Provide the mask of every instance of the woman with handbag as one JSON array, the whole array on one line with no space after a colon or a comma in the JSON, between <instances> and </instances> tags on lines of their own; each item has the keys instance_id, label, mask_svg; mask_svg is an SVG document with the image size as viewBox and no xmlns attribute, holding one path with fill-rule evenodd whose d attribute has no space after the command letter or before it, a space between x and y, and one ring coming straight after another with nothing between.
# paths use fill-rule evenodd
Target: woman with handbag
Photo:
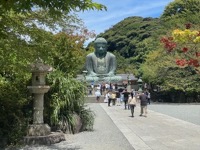
<instances>
[{"instance_id":1,"label":"woman with handbag","mask_svg":"<svg viewBox=\"0 0 200 150\"><path fill-rule=\"evenodd\" d=\"M131 112L131 117L134 117L134 109L136 106L136 102L137 104L136 100L136 96L134 94L133 96L129 95L128 104L130 108Z\"/></svg>"}]
</instances>

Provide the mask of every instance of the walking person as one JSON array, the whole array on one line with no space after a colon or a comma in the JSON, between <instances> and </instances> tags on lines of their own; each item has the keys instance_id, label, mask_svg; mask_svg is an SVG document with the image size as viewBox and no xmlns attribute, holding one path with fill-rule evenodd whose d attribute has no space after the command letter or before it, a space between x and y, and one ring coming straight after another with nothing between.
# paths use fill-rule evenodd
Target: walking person
<instances>
[{"instance_id":1,"label":"walking person","mask_svg":"<svg viewBox=\"0 0 200 150\"><path fill-rule=\"evenodd\" d=\"M116 92L114 91L112 91L112 96L111 94L112 100L112 105L115 106L116 102Z\"/></svg>"},{"instance_id":2,"label":"walking person","mask_svg":"<svg viewBox=\"0 0 200 150\"><path fill-rule=\"evenodd\" d=\"M147 96L147 100L149 105L150 103L151 94L150 93L147 89L145 93Z\"/></svg>"},{"instance_id":3,"label":"walking person","mask_svg":"<svg viewBox=\"0 0 200 150\"><path fill-rule=\"evenodd\" d=\"M124 96L124 104L126 110L127 108L127 107L129 95L130 94L127 90L126 88L122 93ZM128 108L129 110L129 105Z\"/></svg>"},{"instance_id":4,"label":"walking person","mask_svg":"<svg viewBox=\"0 0 200 150\"><path fill-rule=\"evenodd\" d=\"M136 89L132 89L131 95L132 93L133 96L138 94L136 92L135 90Z\"/></svg>"},{"instance_id":5,"label":"walking person","mask_svg":"<svg viewBox=\"0 0 200 150\"><path fill-rule=\"evenodd\" d=\"M105 90L108 91L109 91L110 87L108 83L105 83Z\"/></svg>"},{"instance_id":6,"label":"walking person","mask_svg":"<svg viewBox=\"0 0 200 150\"><path fill-rule=\"evenodd\" d=\"M119 91L116 91L116 94L117 106L120 106L121 102L120 97L121 95Z\"/></svg>"},{"instance_id":7,"label":"walking person","mask_svg":"<svg viewBox=\"0 0 200 150\"><path fill-rule=\"evenodd\" d=\"M104 103L108 103L109 96L108 95L109 92L107 90L106 93L104 97Z\"/></svg>"},{"instance_id":8,"label":"walking person","mask_svg":"<svg viewBox=\"0 0 200 150\"><path fill-rule=\"evenodd\" d=\"M137 104L136 100L136 96L133 96L129 95L128 104L130 108L131 112L131 117L134 117L134 109L136 106L136 102Z\"/></svg>"},{"instance_id":9,"label":"walking person","mask_svg":"<svg viewBox=\"0 0 200 150\"><path fill-rule=\"evenodd\" d=\"M108 93L107 92L108 96L108 105L110 108L110 104L112 100L112 91L110 89Z\"/></svg>"},{"instance_id":10,"label":"walking person","mask_svg":"<svg viewBox=\"0 0 200 150\"><path fill-rule=\"evenodd\" d=\"M140 115L141 117L144 113L144 117L147 117L147 96L143 91L143 93L139 95L140 103L141 110Z\"/></svg>"},{"instance_id":11,"label":"walking person","mask_svg":"<svg viewBox=\"0 0 200 150\"><path fill-rule=\"evenodd\" d=\"M120 104L124 102L124 96L122 92L120 92Z\"/></svg>"},{"instance_id":12,"label":"walking person","mask_svg":"<svg viewBox=\"0 0 200 150\"><path fill-rule=\"evenodd\" d=\"M100 101L100 97L101 95L100 90L96 90L95 94L96 98L96 101L99 102Z\"/></svg>"},{"instance_id":13,"label":"walking person","mask_svg":"<svg viewBox=\"0 0 200 150\"><path fill-rule=\"evenodd\" d=\"M147 99L150 106L151 96L151 95L149 91L148 91L147 95Z\"/></svg>"}]
</instances>

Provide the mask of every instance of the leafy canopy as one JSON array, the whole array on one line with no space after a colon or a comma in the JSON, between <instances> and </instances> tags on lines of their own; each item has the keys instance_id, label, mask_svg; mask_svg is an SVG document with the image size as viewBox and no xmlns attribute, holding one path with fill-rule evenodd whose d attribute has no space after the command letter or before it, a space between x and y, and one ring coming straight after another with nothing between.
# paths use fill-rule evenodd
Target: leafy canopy
<instances>
[{"instance_id":1,"label":"leafy canopy","mask_svg":"<svg viewBox=\"0 0 200 150\"><path fill-rule=\"evenodd\" d=\"M23 12L25 13L34 11L36 9L48 10L52 16L53 15L55 14L60 16L63 13L61 12L66 12L68 13L74 11L81 11L94 9L101 10L105 10L106 8L104 5L94 2L91 0L50 0L30 0L26 1L22 0L0 0L1 6L0 4L0 8L5 10L8 11L12 10L18 13Z\"/></svg>"}]
</instances>

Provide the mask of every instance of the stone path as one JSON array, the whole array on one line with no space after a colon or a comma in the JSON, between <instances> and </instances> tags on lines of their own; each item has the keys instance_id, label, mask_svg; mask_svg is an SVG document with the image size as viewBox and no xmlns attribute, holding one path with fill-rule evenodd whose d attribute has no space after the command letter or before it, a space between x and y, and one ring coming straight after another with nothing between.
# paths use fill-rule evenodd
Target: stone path
<instances>
[{"instance_id":1,"label":"stone path","mask_svg":"<svg viewBox=\"0 0 200 150\"><path fill-rule=\"evenodd\" d=\"M123 134L122 133L116 126L100 105L96 103L92 103L87 105L95 112L96 118L95 117L94 131L90 132L82 132L78 134L72 135L66 135L66 137L67 141L56 144L49 146L27 146L21 149L22 150L80 150L130 150L134 150L134 149Z\"/></svg>"},{"instance_id":2,"label":"stone path","mask_svg":"<svg viewBox=\"0 0 200 150\"><path fill-rule=\"evenodd\" d=\"M178 119L173 117L149 110L148 109L148 114L147 118L143 117L139 117L140 106L136 107L135 118L129 118L126 116L130 115L130 111L117 108L116 106L109 108L106 105L102 104L101 105L117 126L122 132L128 140L133 147L137 150L200 150L200 126L195 124Z\"/></svg>"},{"instance_id":3,"label":"stone path","mask_svg":"<svg viewBox=\"0 0 200 150\"><path fill-rule=\"evenodd\" d=\"M158 104L153 103L153 105L149 105L148 108L152 110L161 113L177 118L190 122L195 124L200 125L200 104L169 104L158 103Z\"/></svg>"},{"instance_id":4,"label":"stone path","mask_svg":"<svg viewBox=\"0 0 200 150\"><path fill-rule=\"evenodd\" d=\"M94 110L96 114L96 118L93 132L83 132L78 134L66 136L67 140L66 142L63 142L49 146L35 146L31 147L27 146L21 149L22 150L80 150L135 150L200 150L200 125L195 124L188 121L181 120L176 117L178 116L182 116L187 113L196 113L193 118L199 119L198 110L200 110L200 105L196 106L189 107L181 106L169 108L170 105L152 105L148 106L148 114L147 118L139 116L140 107L137 105L135 112L135 118L128 117L130 116L130 110L124 110L124 106L115 106L109 107L104 103L94 103L88 105ZM178 115L174 118L168 113L175 112L171 114L179 114L181 109L182 115ZM163 113L158 113L159 109ZM168 115L162 114L166 112ZM188 108L186 109L182 109L183 108Z\"/></svg>"}]
</instances>

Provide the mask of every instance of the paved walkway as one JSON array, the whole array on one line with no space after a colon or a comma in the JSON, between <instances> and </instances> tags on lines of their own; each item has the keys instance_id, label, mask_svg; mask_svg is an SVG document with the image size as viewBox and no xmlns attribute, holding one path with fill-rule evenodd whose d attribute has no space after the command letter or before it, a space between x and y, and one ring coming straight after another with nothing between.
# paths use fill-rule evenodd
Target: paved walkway
<instances>
[{"instance_id":1,"label":"paved walkway","mask_svg":"<svg viewBox=\"0 0 200 150\"><path fill-rule=\"evenodd\" d=\"M95 123L93 132L83 132L78 134L72 135L67 135L67 141L59 143L49 146L41 146L25 147L21 149L26 150L89 150L152 150L200 150L200 125L198 125L172 117L150 110L148 110L147 118L139 116L140 108L139 106L136 107L135 112L135 118L130 117L130 110L124 110L124 106L114 106L108 107L106 103L94 103L92 104L88 104L91 109L95 111L96 115ZM153 107L152 104L149 108Z\"/></svg>"},{"instance_id":2,"label":"paved walkway","mask_svg":"<svg viewBox=\"0 0 200 150\"><path fill-rule=\"evenodd\" d=\"M159 113L149 110L148 111L147 118L139 116L140 107L137 105L135 112L135 117L133 118L126 116L130 116L130 111L119 108L122 106L117 106L109 107L105 104L100 104L113 121L115 124L124 135L133 147L137 150L200 150L200 126L195 124L178 119Z\"/></svg>"},{"instance_id":3,"label":"paved walkway","mask_svg":"<svg viewBox=\"0 0 200 150\"><path fill-rule=\"evenodd\" d=\"M185 104L187 103L181 104L183 103L152 103L152 105L149 105L148 108L154 111L171 116L175 118L179 118L179 119L187 121L195 124L200 125L200 104L198 103L194 104L196 103Z\"/></svg>"}]
</instances>

